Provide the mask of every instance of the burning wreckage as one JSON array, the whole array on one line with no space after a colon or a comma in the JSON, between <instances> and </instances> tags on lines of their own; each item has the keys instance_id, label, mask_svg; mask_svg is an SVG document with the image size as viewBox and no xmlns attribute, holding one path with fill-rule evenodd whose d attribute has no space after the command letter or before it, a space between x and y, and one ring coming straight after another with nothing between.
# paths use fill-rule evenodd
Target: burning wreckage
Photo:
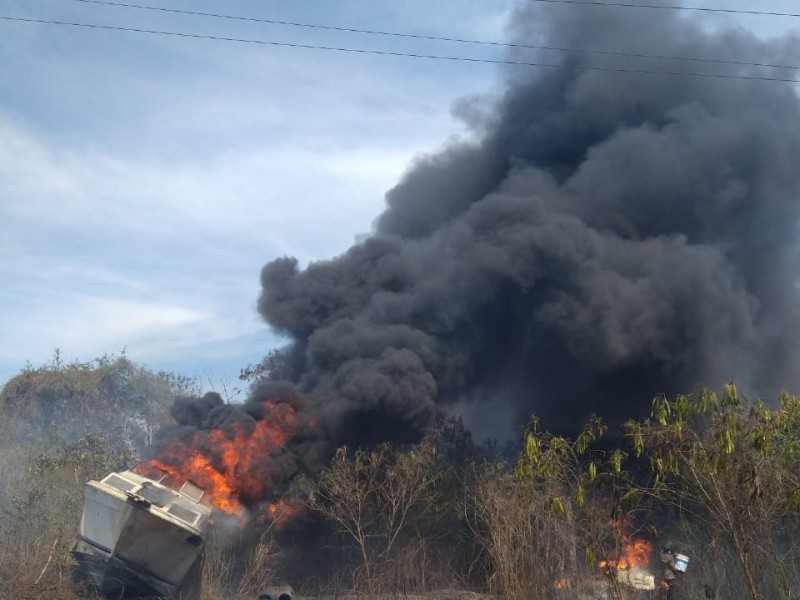
<instances>
[{"instance_id":1,"label":"burning wreckage","mask_svg":"<svg viewBox=\"0 0 800 600\"><path fill-rule=\"evenodd\" d=\"M660 550L657 558L661 564L654 569L650 559L653 554L653 544L647 540L624 535L614 557L596 563L596 571L588 576L577 578L564 578L554 583L554 588L558 592L557 597L566 600L609 600L614 597L629 600L663 599L665 595L668 600L674 597L671 593L676 583L676 575L686 572L690 558L665 547Z\"/></svg>"},{"instance_id":2,"label":"burning wreckage","mask_svg":"<svg viewBox=\"0 0 800 600\"><path fill-rule=\"evenodd\" d=\"M132 471L108 474L102 481L89 481L85 487L85 503L76 542L71 552L78 563L77 576L92 583L103 594L115 597L172 597L195 598L199 595L202 557L211 509L201 502L205 491L188 481L177 491Z\"/></svg>"},{"instance_id":3,"label":"burning wreckage","mask_svg":"<svg viewBox=\"0 0 800 600\"><path fill-rule=\"evenodd\" d=\"M78 562L77 576L90 582L103 594L119 598L156 597L197 599L200 593L202 557L205 544L204 536L210 521L211 508L203 503L204 490L187 480L177 492L155 480L131 471L110 473L100 481L89 481L85 487L85 505L72 555ZM597 576L579 581L560 580L553 587L572 598L608 598L611 586L629 592L624 596L649 597L658 589L658 578L647 569L653 546L645 540L626 538L622 545L619 558L599 561ZM290 600L295 595L289 586L267 590L258 600ZM675 553L673 561L665 561L663 549L659 560L672 571L685 572L689 558Z\"/></svg>"},{"instance_id":4,"label":"burning wreckage","mask_svg":"<svg viewBox=\"0 0 800 600\"><path fill-rule=\"evenodd\" d=\"M247 512L244 503L257 504L264 510L264 518L279 527L298 510L282 502L264 503L276 481L268 469L293 458L283 450L287 440L304 420L296 415L300 406L291 400L275 398L253 402L246 414L242 407L224 406L218 395L211 393L195 401L208 413L215 409L225 417L225 426L203 429L188 428L178 412L179 432L189 435L166 437L155 453L158 457L136 465L132 470L111 473L99 481L89 481L85 487L85 504L72 554L78 563L77 577L93 584L101 593L114 598L158 597L192 599L199 597L202 560L212 510L235 519L244 519ZM279 594L274 597L289 600L291 593Z\"/></svg>"}]
</instances>

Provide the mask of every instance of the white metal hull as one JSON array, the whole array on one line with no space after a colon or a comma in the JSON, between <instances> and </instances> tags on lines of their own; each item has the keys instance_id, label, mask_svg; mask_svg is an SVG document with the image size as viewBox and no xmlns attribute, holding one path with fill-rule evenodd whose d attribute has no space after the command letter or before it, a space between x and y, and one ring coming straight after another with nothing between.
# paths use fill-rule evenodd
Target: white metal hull
<instances>
[{"instance_id":1,"label":"white metal hull","mask_svg":"<svg viewBox=\"0 0 800 600\"><path fill-rule=\"evenodd\" d=\"M72 552L79 565L77 575L91 582L105 595L117 597L139 597L144 596L189 598L199 593L199 575L204 544L202 527L198 529L174 517L169 511L179 512L186 508L172 508L174 503L194 507L188 501L170 490L166 492L154 482L147 481L147 489L133 488L135 492L120 490L100 482L89 482L85 489L85 505L76 542ZM206 513L194 513L198 521L207 516L208 509L201 507ZM147 495L148 490L154 503L141 496L137 492Z\"/></svg>"}]
</instances>

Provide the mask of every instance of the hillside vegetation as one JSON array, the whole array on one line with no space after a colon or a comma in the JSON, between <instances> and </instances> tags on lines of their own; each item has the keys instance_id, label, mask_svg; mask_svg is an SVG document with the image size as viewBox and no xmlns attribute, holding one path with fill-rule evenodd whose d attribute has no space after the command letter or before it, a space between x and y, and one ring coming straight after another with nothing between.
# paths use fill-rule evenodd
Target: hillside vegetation
<instances>
[{"instance_id":1,"label":"hillside vegetation","mask_svg":"<svg viewBox=\"0 0 800 600\"><path fill-rule=\"evenodd\" d=\"M459 419L440 414L427 439L405 447L340 448L322 471L293 484L285 501L301 508L297 517L279 527L255 520L232 539L211 534L205 564L204 599L253 597L268 584L287 580L302 594L407 595L457 589L493 594L506 599L659 598L664 589L635 594L617 574L625 561L650 560L645 569L659 576L656 555L662 544L690 557L689 567L678 583L684 598L789 600L800 594L800 398L786 394L775 408L741 398L732 384L717 394L709 390L671 399L655 397L650 418L626 423L621 431L609 431L599 419L591 419L574 439L553 434L533 417L513 458L502 458L489 446L475 446ZM201 392L193 381L170 373L155 373L123 357L107 357L85 364L64 364L56 357L49 365L24 369L0 391L0 598L69 600L93 597L92 591L72 582L71 548L82 506L84 482L132 465L160 427L171 423L169 409L174 398ZM646 550L632 557L633 546Z\"/></svg>"}]
</instances>

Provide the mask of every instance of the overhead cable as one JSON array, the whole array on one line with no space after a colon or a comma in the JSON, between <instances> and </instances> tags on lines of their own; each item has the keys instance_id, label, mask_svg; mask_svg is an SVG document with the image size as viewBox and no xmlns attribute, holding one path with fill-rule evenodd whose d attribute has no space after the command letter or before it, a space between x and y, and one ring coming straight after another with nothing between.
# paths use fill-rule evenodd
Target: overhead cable
<instances>
[{"instance_id":1,"label":"overhead cable","mask_svg":"<svg viewBox=\"0 0 800 600\"><path fill-rule=\"evenodd\" d=\"M84 23L14 17L0 15L0 19L10 21L96 29L150 34L262 45L364 54L479 63L550 68L570 68L576 70L652 74L730 79L770 81L800 83L800 79L747 75L740 75L709 73L701 73L667 70L559 64L508 60L408 53L370 49L362 49L304 44L189 33Z\"/></svg>"},{"instance_id":2,"label":"overhead cable","mask_svg":"<svg viewBox=\"0 0 800 600\"><path fill-rule=\"evenodd\" d=\"M800 13L791 13L772 11L761 11L723 8L669 5L659 5L616 2L607 2L592 0L530 0L535 2L561 4L601 6L630 8L699 11L717 13L739 14L769 16L800 17ZM130 4L126 4L101 0L75 0L75 1L99 4L111 4L138 8L141 6ZM169 12L181 12L209 16L218 16L211 14L158 7L153 7L154 10L163 10ZM224 16L222 18L238 18ZM260 19L251 19L257 21Z\"/></svg>"},{"instance_id":3,"label":"overhead cable","mask_svg":"<svg viewBox=\"0 0 800 600\"><path fill-rule=\"evenodd\" d=\"M537 2L559 4L586 5L632 8L655 9L697 11L701 11L715 13L722 13L790 17L800 17L800 13L790 13L771 11L762 11L719 8L687 6L673 5L660 5L642 4L619 2L607 2L591 0L531 0Z\"/></svg>"},{"instance_id":4,"label":"overhead cable","mask_svg":"<svg viewBox=\"0 0 800 600\"><path fill-rule=\"evenodd\" d=\"M275 25L382 36L388 36L435 41L441 41L468 44L579 53L612 56L669 60L687 61L776 68L798 69L800 66L747 61L668 55L587 49L513 43L469 39L354 28L319 24L314 24L262 18L195 11L121 2L114 2L107 0L72 0L83 3L189 15L221 19L244 21Z\"/></svg>"}]
</instances>

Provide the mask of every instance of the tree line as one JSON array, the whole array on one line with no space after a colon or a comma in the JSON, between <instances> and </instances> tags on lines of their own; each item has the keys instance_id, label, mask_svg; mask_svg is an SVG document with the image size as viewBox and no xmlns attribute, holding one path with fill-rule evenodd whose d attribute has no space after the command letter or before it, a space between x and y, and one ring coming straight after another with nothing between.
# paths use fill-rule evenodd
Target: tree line
<instances>
[{"instance_id":1,"label":"tree line","mask_svg":"<svg viewBox=\"0 0 800 600\"><path fill-rule=\"evenodd\" d=\"M286 580L303 594L353 594L370 597L466 590L512 599L660 598L664 590L634 591L618 571L632 544L642 542L649 552L648 571L658 576L657 549L667 544L691 559L678 589L685 598L773 600L800 597L800 397L784 394L774 406L743 398L732 383L718 392L706 389L673 398L655 397L649 418L632 419L615 431L593 416L575 437L556 435L533 416L510 455L498 452L496 446L475 443L459 418L440 412L427 437L414 445L339 449L322 471L296 481L283 498L304 510L282 527L255 520L233 541L210 535L204 579L204 598L246 598L270 582ZM170 422L169 408L175 397L200 393L198 382L172 373L150 371L123 356L65 365L58 355L43 367L27 367L0 390L0 597L65 599L92 598L92 591L72 582L70 551L82 507L83 484L108 472L130 467L158 428Z\"/></svg>"},{"instance_id":2,"label":"tree line","mask_svg":"<svg viewBox=\"0 0 800 600\"><path fill-rule=\"evenodd\" d=\"M618 565L639 541L657 584L662 568L657 559L659 547L668 546L691 558L689 567L676 586L684 598L791 599L800 595L800 462L800 398L783 393L776 408L742 399L732 383L719 394L707 389L674 398L655 397L650 418L626 421L621 432L610 432L600 419L592 418L574 439L551 434L534 417L527 428L515 459L510 460L447 455L455 428L450 417L450 443L435 436L411 448L340 449L312 486L307 505L329 523L350 578L341 581L342 565L338 563L339 583L370 596L457 587L488 592L503 598L638 598L649 592L638 591L610 565ZM665 593L659 584L647 597L660 597Z\"/></svg>"}]
</instances>

